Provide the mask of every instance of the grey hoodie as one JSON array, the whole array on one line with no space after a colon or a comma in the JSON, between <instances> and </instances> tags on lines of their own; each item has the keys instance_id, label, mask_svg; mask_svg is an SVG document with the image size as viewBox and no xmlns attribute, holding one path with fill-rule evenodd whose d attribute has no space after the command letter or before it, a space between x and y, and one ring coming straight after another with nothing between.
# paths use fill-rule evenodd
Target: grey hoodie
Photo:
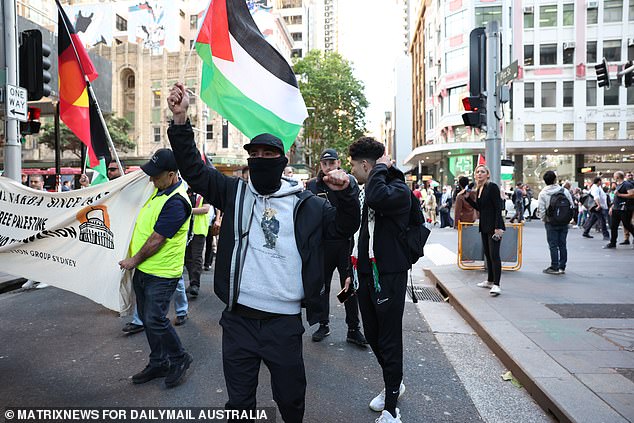
<instances>
[{"instance_id":1,"label":"grey hoodie","mask_svg":"<svg viewBox=\"0 0 634 423\"><path fill-rule=\"evenodd\" d=\"M538 212L540 217L542 221L546 222L546 211L550 203L551 196L555 193L563 189L564 193L567 197L571 205L573 204L573 200L571 195L568 189L564 188L557 184L548 185L543 189L541 191L538 198Z\"/></svg>"},{"instance_id":2,"label":"grey hoodie","mask_svg":"<svg viewBox=\"0 0 634 423\"><path fill-rule=\"evenodd\" d=\"M296 244L294 229L294 208L299 198L294 194L303 191L303 186L295 180L282 177L282 185L278 191L268 196L259 195L250 182L249 188L256 198L248 238L248 243L242 274L238 303L260 311L289 315L301 313L301 300L305 297L302 281L302 260Z\"/></svg>"}]
</instances>

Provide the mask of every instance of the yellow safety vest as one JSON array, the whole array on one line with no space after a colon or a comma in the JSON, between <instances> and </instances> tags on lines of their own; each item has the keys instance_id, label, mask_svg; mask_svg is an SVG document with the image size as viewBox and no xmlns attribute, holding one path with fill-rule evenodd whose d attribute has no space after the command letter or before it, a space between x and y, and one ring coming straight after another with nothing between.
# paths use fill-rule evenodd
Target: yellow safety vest
<instances>
[{"instance_id":1,"label":"yellow safety vest","mask_svg":"<svg viewBox=\"0 0 634 423\"><path fill-rule=\"evenodd\" d=\"M193 235L202 235L207 236L209 229L209 212L205 213L206 214L193 215ZM195 207L197 208L202 207L203 197L197 194L197 201Z\"/></svg>"},{"instance_id":2,"label":"yellow safety vest","mask_svg":"<svg viewBox=\"0 0 634 423\"><path fill-rule=\"evenodd\" d=\"M164 245L154 254L136 267L145 273L166 278L177 278L181 276L183 270L188 231L191 214L172 238L167 238ZM130 256L134 256L143 246L154 231L154 227L165 203L175 195L180 195L190 204L184 184L181 184L169 194L157 196L158 188L154 191L141 210L137 218L130 246Z\"/></svg>"}]
</instances>

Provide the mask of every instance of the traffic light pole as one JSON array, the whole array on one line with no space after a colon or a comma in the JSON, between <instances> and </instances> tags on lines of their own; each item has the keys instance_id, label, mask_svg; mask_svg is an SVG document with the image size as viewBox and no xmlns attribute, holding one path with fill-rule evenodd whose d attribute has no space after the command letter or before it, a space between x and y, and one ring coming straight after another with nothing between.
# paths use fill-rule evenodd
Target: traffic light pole
<instances>
[{"instance_id":1,"label":"traffic light pole","mask_svg":"<svg viewBox=\"0 0 634 423\"><path fill-rule=\"evenodd\" d=\"M485 140L485 148L486 162L491 172L491 181L501 186L501 148L500 125L500 104L499 91L496 80L496 75L500 69L500 34L497 20L488 23L486 29L487 50L486 59L486 120L487 134Z\"/></svg>"},{"instance_id":2,"label":"traffic light pole","mask_svg":"<svg viewBox=\"0 0 634 423\"><path fill-rule=\"evenodd\" d=\"M17 13L15 0L3 0L4 28L4 37L6 76L6 83L11 85L18 86L17 33L17 24L16 17ZM17 120L13 119L6 119L5 124L4 174L6 176L17 181L21 181L22 166L21 145L19 135L19 125Z\"/></svg>"}]
</instances>

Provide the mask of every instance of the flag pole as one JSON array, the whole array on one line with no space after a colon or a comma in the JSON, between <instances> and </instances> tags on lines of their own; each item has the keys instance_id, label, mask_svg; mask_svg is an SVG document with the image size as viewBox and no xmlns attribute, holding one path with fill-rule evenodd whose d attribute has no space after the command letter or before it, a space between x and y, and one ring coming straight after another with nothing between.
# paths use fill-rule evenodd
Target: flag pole
<instances>
[{"instance_id":1,"label":"flag pole","mask_svg":"<svg viewBox=\"0 0 634 423\"><path fill-rule=\"evenodd\" d=\"M74 52L81 71L86 83L89 94L89 100L92 101L94 106L95 106L106 135L108 143L114 155L116 162L121 174L124 175L124 171L110 135L101 110L94 94L91 83L86 74L72 38L69 35L70 43ZM60 0L55 0L58 10L64 11L59 1ZM66 24L65 20L62 20L67 33L70 35L70 31ZM83 164L84 168L85 170L85 164Z\"/></svg>"},{"instance_id":2,"label":"flag pole","mask_svg":"<svg viewBox=\"0 0 634 423\"><path fill-rule=\"evenodd\" d=\"M61 191L61 159L60 136L60 129L59 118L60 120L59 111L60 113L59 99L55 105L54 124L54 136L55 140L54 144L55 148L55 161L56 183L56 191L59 192Z\"/></svg>"},{"instance_id":3,"label":"flag pole","mask_svg":"<svg viewBox=\"0 0 634 423\"><path fill-rule=\"evenodd\" d=\"M190 48L189 51L185 64L183 68L181 76L181 80L183 80L188 65L193 51L195 48L196 41L195 41ZM203 22L204 22L211 6L214 0L210 0L204 15L203 18ZM199 26L195 40L197 40L199 36L200 32L202 28L202 25Z\"/></svg>"}]
</instances>

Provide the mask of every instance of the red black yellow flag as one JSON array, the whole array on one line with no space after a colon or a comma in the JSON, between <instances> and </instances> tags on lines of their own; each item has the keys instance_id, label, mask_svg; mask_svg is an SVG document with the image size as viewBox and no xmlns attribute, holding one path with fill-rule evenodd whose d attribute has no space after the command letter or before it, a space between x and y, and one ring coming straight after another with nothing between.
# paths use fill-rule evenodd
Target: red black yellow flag
<instances>
[{"instance_id":1,"label":"red black yellow flag","mask_svg":"<svg viewBox=\"0 0 634 423\"><path fill-rule=\"evenodd\" d=\"M99 166L99 159L104 158L107 162L111 159L105 129L100 120L95 100L88 89L88 82L96 79L98 74L71 23L58 0L56 0L59 14L58 19L58 68L59 86L60 118L86 146L91 167Z\"/></svg>"}]
</instances>

